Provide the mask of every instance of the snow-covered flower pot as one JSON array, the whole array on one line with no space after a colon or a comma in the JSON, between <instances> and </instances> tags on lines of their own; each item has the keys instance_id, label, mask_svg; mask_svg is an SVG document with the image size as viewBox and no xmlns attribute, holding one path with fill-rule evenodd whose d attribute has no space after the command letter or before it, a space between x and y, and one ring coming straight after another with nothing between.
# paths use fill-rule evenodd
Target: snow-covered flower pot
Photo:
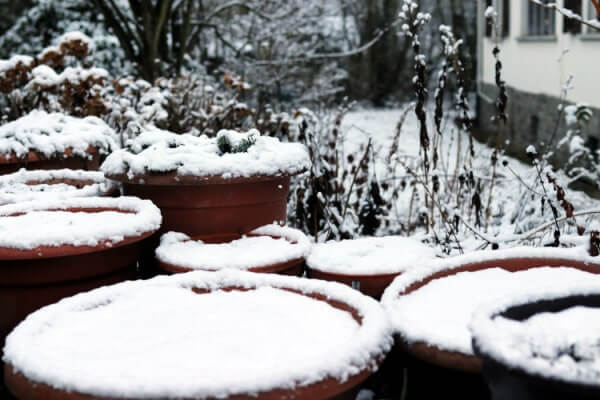
<instances>
[{"instance_id":1,"label":"snow-covered flower pot","mask_svg":"<svg viewBox=\"0 0 600 400\"><path fill-rule=\"evenodd\" d=\"M396 336L396 349L406 355L405 363L415 365L412 376L424 376L422 384L408 384L416 389L423 386L435 375L442 381L447 374L455 375L449 382L455 382L463 377L467 381L472 381L471 388L479 387L483 393L488 391L481 377L481 360L474 355L468 325L475 309L486 301L509 296L513 290L526 291L542 282L571 282L593 277L589 272L600 273L600 259L589 256L585 248L564 249L523 247L496 251L479 251L460 256L435 260L422 268L412 270L396 278L382 296L382 303L392 321ZM442 383L433 389L447 390Z\"/></svg>"},{"instance_id":2,"label":"snow-covered flower pot","mask_svg":"<svg viewBox=\"0 0 600 400\"><path fill-rule=\"evenodd\" d=\"M17 171L21 168L32 169L59 169L63 168L93 170L97 170L102 159L117 147L115 132L101 120L95 117L76 118L57 113L48 113L39 110L35 110L22 118L0 126L0 174L4 174Z\"/></svg>"},{"instance_id":3,"label":"snow-covered flower pot","mask_svg":"<svg viewBox=\"0 0 600 400\"><path fill-rule=\"evenodd\" d=\"M281 399L288 398L312 400L355 397L335 397L350 392L376 369L392 345L391 327L378 302L342 285L296 277L225 270L217 272L199 271L113 285L69 298L33 313L8 335L3 356L6 383L10 390L20 399L45 398L75 399L90 398L115 399L155 399L174 398L197 399Z\"/></svg>"},{"instance_id":4,"label":"snow-covered flower pot","mask_svg":"<svg viewBox=\"0 0 600 400\"><path fill-rule=\"evenodd\" d=\"M388 236L386 237L373 237L339 241L331 241L315 245L307 260L310 277L324 280L335 281L349 285L372 297L380 298L387 286L399 275L413 268L420 268L425 263L433 259L436 255L434 250L417 240L409 238L396 236Z\"/></svg>"},{"instance_id":5,"label":"snow-covered flower pot","mask_svg":"<svg viewBox=\"0 0 600 400\"><path fill-rule=\"evenodd\" d=\"M217 138L197 137L188 134L178 135L168 132L156 130L142 133L125 148L110 155L101 168L107 177L122 182L125 194L153 200L162 211L164 222L161 232L181 232L194 237L209 238L214 235L243 234L263 225L286 220L286 207L290 177L306 170L310 164L308 154L303 144L283 143L274 138L262 136L255 129L245 133L230 131L220 131ZM225 138L233 144L254 141L245 151L223 154L219 146L220 138Z\"/></svg>"},{"instance_id":6,"label":"snow-covered flower pot","mask_svg":"<svg viewBox=\"0 0 600 400\"><path fill-rule=\"evenodd\" d=\"M116 183L105 178L102 172L66 169L56 170L28 170L22 169L17 172L0 176L0 205L36 200L64 199L75 197L97 197L114 196L119 194L119 188Z\"/></svg>"},{"instance_id":7,"label":"snow-covered flower pot","mask_svg":"<svg viewBox=\"0 0 600 400\"><path fill-rule=\"evenodd\" d=\"M161 244L156 250L156 255L158 266L167 273L187 272L196 270L213 271L229 268L264 273L277 273L297 276L302 274L306 257L310 251L311 243L307 236L297 229L271 224L256 229L245 235L233 238L229 241L216 243L209 243L198 240L194 240L185 234L172 232L165 234L161 237Z\"/></svg>"},{"instance_id":8,"label":"snow-covered flower pot","mask_svg":"<svg viewBox=\"0 0 600 400\"><path fill-rule=\"evenodd\" d=\"M574 284L562 284L551 287L542 284L537 288L523 295L503 299L477 310L471 324L474 351L483 361L483 372L496 400L600 399L600 279L592 281L588 279Z\"/></svg>"},{"instance_id":9,"label":"snow-covered flower pot","mask_svg":"<svg viewBox=\"0 0 600 400\"><path fill-rule=\"evenodd\" d=\"M79 292L135 277L139 242L159 228L161 220L160 210L150 202L131 197L111 198L90 197L29 202L0 206L0 311L0 344L8 332L29 313L45 305Z\"/></svg>"}]
</instances>

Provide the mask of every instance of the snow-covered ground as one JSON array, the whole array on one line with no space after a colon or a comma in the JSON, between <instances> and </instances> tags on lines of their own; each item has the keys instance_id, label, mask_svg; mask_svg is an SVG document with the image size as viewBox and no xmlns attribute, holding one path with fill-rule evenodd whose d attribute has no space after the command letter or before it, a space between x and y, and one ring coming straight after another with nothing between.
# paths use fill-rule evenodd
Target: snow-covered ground
<instances>
[{"instance_id":1,"label":"snow-covered ground","mask_svg":"<svg viewBox=\"0 0 600 400\"><path fill-rule=\"evenodd\" d=\"M487 238L495 237L498 242L512 242L521 235L545 223L553 222L551 211L547 205L542 213L540 204L543 191L540 185L536 170L533 166L511 157L500 154L495 176L495 184L492 193L490 225L481 231ZM379 110L367 110L351 111L345 118L342 125L344 136L344 153L360 154L360 150L371 138L374 150L378 180L386 179L394 182L403 179L410 180L410 177L401 166L396 166L391 177L389 170L388 155L393 144L397 125L402 116L403 109ZM467 134L459 131L451 120L446 119L443 124L443 133L441 137L439 171L451 175L456 174L456 167L464 164L469 140ZM398 141L398 157L404 159L408 165L419 156L419 125L412 109L404 121ZM484 208L487 204L489 182L492 176L491 159L493 148L474 140L474 157L472 170L477 180L481 180L483 189L481 193ZM575 206L575 212L600 208L600 203L583 192L567 189L568 179L562 171L555 171L557 179L565 190L567 198ZM410 203L411 190L400 191L397 203L398 217L402 219ZM557 200L551 184L548 184L543 173L548 199ZM578 218L577 223L586 227L589 215ZM434 130L432 122L429 131L432 138ZM476 247L482 243L477 240L471 246ZM561 216L563 211L555 201ZM546 229L546 234L551 234L552 230ZM526 188L526 184L536 192ZM567 238L563 231L563 239Z\"/></svg>"}]
</instances>

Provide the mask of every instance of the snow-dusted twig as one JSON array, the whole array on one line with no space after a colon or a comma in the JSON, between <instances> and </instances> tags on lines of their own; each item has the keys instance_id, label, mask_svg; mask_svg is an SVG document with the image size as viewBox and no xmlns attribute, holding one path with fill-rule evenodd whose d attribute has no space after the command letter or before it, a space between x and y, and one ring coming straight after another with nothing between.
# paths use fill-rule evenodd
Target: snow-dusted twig
<instances>
[{"instance_id":1,"label":"snow-dusted twig","mask_svg":"<svg viewBox=\"0 0 600 400\"><path fill-rule=\"evenodd\" d=\"M600 21L596 20L587 20L580 15L567 8L564 7L559 4L554 2L550 3L545 3L540 0L528 0L537 5L545 8L554 10L566 17L577 21L587 26L596 30L600 31ZM596 10L597 16L600 17L600 3L596 0L591 0Z\"/></svg>"}]
</instances>

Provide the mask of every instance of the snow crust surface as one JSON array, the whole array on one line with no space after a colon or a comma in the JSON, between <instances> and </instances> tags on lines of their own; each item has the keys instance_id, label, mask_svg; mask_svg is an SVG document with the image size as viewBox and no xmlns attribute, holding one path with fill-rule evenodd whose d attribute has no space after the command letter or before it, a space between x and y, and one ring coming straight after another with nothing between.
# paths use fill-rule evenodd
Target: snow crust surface
<instances>
[{"instance_id":1,"label":"snow crust surface","mask_svg":"<svg viewBox=\"0 0 600 400\"><path fill-rule=\"evenodd\" d=\"M74 156L88 157L87 149L91 146L96 147L101 154L107 154L117 148L116 135L114 131L100 119L95 117L77 118L58 113L49 113L38 109L19 119L0 126L0 153L7 157L12 153L19 157L26 156L31 150L49 157L64 153L69 148Z\"/></svg>"},{"instance_id":2,"label":"snow crust surface","mask_svg":"<svg viewBox=\"0 0 600 400\"><path fill-rule=\"evenodd\" d=\"M490 304L483 305L476 312L470 325L475 345L484 352L505 365L523 370L534 375L581 384L599 386L600 382L600 309L580 306L573 307L557 312L541 312L521 321L510 319L500 315L504 311L513 306L576 295L596 295L600 293L600 278L582 280L571 284L540 285L527 293Z\"/></svg>"},{"instance_id":3,"label":"snow crust surface","mask_svg":"<svg viewBox=\"0 0 600 400\"><path fill-rule=\"evenodd\" d=\"M3 360L30 379L48 384L56 388L100 396L135 398L220 398L235 394L255 394L275 388L291 388L307 385L329 377L342 381L366 369L376 369L374 359L386 353L392 346L391 326L378 303L340 284L290 277L226 270L218 272L199 271L142 281L128 282L98 289L66 299L32 313L6 339ZM297 290L302 293L318 293L348 304L357 310L362 319L360 325L346 312L281 287ZM217 289L233 286L252 290L225 292ZM190 288L215 290L209 294L195 294Z\"/></svg>"},{"instance_id":4,"label":"snow crust surface","mask_svg":"<svg viewBox=\"0 0 600 400\"><path fill-rule=\"evenodd\" d=\"M409 344L420 342L443 350L459 352L468 355L473 355L469 324L477 307L486 303L524 293L542 283L550 285L557 282L566 285L588 279L599 279L593 274L566 267L541 267L512 273L497 267L473 272L462 272L447 277L435 279L409 294L393 298L384 295L383 304L391 319L395 330Z\"/></svg>"},{"instance_id":5,"label":"snow crust surface","mask_svg":"<svg viewBox=\"0 0 600 400\"><path fill-rule=\"evenodd\" d=\"M235 136L238 140L252 136L257 141L244 152L220 154L216 138L209 138L203 135L198 137L189 134L177 135L170 132L155 129L144 132L130 142L127 149L116 151L107 158L101 168L107 175L127 174L129 178L150 172L171 172L176 171L179 176L195 176L202 177L221 176L225 178L246 177L257 175L275 175L300 173L306 170L310 165L308 153L304 145L297 143L284 143L275 138L260 135L256 129L243 133L220 131L221 136Z\"/></svg>"},{"instance_id":6,"label":"snow crust surface","mask_svg":"<svg viewBox=\"0 0 600 400\"><path fill-rule=\"evenodd\" d=\"M393 274L407 271L413 268L420 268L436 257L435 250L415 239L396 236L387 236L385 237L367 237L353 240L333 241L317 244L313 248L307 260L307 264L310 268L326 272L342 274L359 275Z\"/></svg>"},{"instance_id":7,"label":"snow crust surface","mask_svg":"<svg viewBox=\"0 0 600 400\"><path fill-rule=\"evenodd\" d=\"M192 269L213 270L218 270L226 268L247 269L287 262L296 259L305 258L309 253L311 246L311 241L300 230L271 224L257 229L249 233L256 236L248 236L226 243L211 244L205 243L200 240L193 240L185 234L173 232L166 233L161 238L161 244L156 250L156 256L161 261L173 265Z\"/></svg>"},{"instance_id":8,"label":"snow crust surface","mask_svg":"<svg viewBox=\"0 0 600 400\"><path fill-rule=\"evenodd\" d=\"M106 179L102 173L97 171L91 171L64 169L58 170L28 170L22 169L14 173L0 176L0 205L35 200L44 200L78 197L102 196L117 189L117 185L112 181ZM86 181L93 182L80 187L65 183L47 183L53 181L64 181L69 180L81 182Z\"/></svg>"},{"instance_id":9,"label":"snow crust surface","mask_svg":"<svg viewBox=\"0 0 600 400\"><path fill-rule=\"evenodd\" d=\"M159 229L162 219L160 211L151 201L130 197L110 198L90 197L81 198L42 200L0 206L0 247L25 250L30 250L42 246L59 246L63 245L84 246L94 246L103 241L115 244L128 237L133 237ZM72 208L83 208L87 209L104 208L116 209L123 211L71 212Z\"/></svg>"}]
</instances>

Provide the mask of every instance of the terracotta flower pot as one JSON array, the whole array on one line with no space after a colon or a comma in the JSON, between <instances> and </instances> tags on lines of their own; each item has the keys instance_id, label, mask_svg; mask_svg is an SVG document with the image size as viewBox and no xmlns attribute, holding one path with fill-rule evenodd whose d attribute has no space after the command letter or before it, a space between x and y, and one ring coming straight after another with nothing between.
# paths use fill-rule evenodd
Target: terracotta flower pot
<instances>
[{"instance_id":1,"label":"terracotta flower pot","mask_svg":"<svg viewBox=\"0 0 600 400\"><path fill-rule=\"evenodd\" d=\"M35 170L31 171L23 169L11 174L0 176L0 205L36 200L45 200L76 197L115 196L119 194L119 187L113 181L107 180L101 172L65 169L55 170Z\"/></svg>"},{"instance_id":2,"label":"terracotta flower pot","mask_svg":"<svg viewBox=\"0 0 600 400\"><path fill-rule=\"evenodd\" d=\"M117 148L115 132L101 120L95 117L77 118L58 113L49 113L39 110L35 110L20 119L8 123L0 127L0 174L5 174L17 171L22 168L31 169L74 169L97 170L103 158Z\"/></svg>"},{"instance_id":3,"label":"terracotta flower pot","mask_svg":"<svg viewBox=\"0 0 600 400\"><path fill-rule=\"evenodd\" d=\"M332 241L315 245L307 260L308 274L312 278L338 282L351 286L369 296L379 299L384 291L395 278L411 268L418 268L429 260L435 258L435 251L431 248L414 239L396 236L372 238L363 238L338 242Z\"/></svg>"},{"instance_id":4,"label":"terracotta flower pot","mask_svg":"<svg viewBox=\"0 0 600 400\"><path fill-rule=\"evenodd\" d=\"M381 302L391 318L396 330L396 348L405 354L404 366L408 365L418 383L409 383L408 388L433 390L432 396L444 393L453 393L458 396L469 395L486 398L489 394L481 376L481 361L473 352L468 331L469 309L476 306L486 296L502 296L498 290L504 290L506 294L510 289L487 289L483 294L477 285L477 275L460 275L464 272L494 274L498 271L519 272L545 267L567 267L555 271L561 279L570 280L579 279L585 272L600 273L600 260L590 257L584 249L556 249L516 248L503 250L476 252L446 259L434 260L429 266L411 271L397 278L386 290ZM430 285L435 284L437 288L448 278L458 279L459 275L468 280L464 287L455 282L455 295L444 292L437 294ZM445 314L439 316L418 307L425 304L431 310L453 304L453 297L465 298L459 307L467 307L463 313L462 308L450 310ZM536 285L528 279L511 285L523 290ZM448 384L428 385L431 376L439 376L440 381ZM490 285L496 285L497 275L486 277L481 277ZM420 304L410 300L410 295L419 297L420 293L429 293L418 298ZM460 322L452 322L452 314L461 315ZM478 388L475 393L465 394L464 389ZM554 270L540 269L540 273L549 274ZM462 380L471 384L454 385ZM425 330L418 327L430 327ZM463 341L464 331L467 336ZM442 337L452 338L447 340Z\"/></svg>"},{"instance_id":5,"label":"terracotta flower pot","mask_svg":"<svg viewBox=\"0 0 600 400\"><path fill-rule=\"evenodd\" d=\"M6 382L12 393L21 399L154 399L171 397L191 399L332 399L354 399L357 386L377 368L392 344L391 330L384 313L376 302L340 285L293 277L228 270L217 272L194 272L114 285L73 297L34 313L8 336L4 353ZM82 328L88 331L75 339L69 336ZM83 328L77 321L80 317L89 322ZM138 324L147 321L142 332ZM100 332L111 331L110 337ZM100 360L95 353L102 353Z\"/></svg>"},{"instance_id":6,"label":"terracotta flower pot","mask_svg":"<svg viewBox=\"0 0 600 400\"><path fill-rule=\"evenodd\" d=\"M258 227L278 221L285 221L290 177L306 170L311 165L305 147L299 144L283 143L274 138L260 136L258 131L252 130L245 134L227 130L219 131L217 138L197 137L190 135L177 135L169 132L156 130L143 132L125 149L120 150L110 155L101 167L107 177L122 182L126 194L152 200L162 210L164 222L161 232L181 232L193 237L244 234ZM254 143L243 151L223 154L219 144L222 140L231 141L247 141Z\"/></svg>"},{"instance_id":7,"label":"terracotta flower pot","mask_svg":"<svg viewBox=\"0 0 600 400\"><path fill-rule=\"evenodd\" d=\"M0 207L0 320L0 344L11 330L32 311L65 297L97 287L134 278L140 242L160 227L160 211L149 202L133 198L95 198L91 197L30 202L6 205ZM116 224L107 228L98 222L111 213L128 225L121 228ZM59 223L61 219L66 220L64 224Z\"/></svg>"},{"instance_id":8,"label":"terracotta flower pot","mask_svg":"<svg viewBox=\"0 0 600 400\"><path fill-rule=\"evenodd\" d=\"M311 249L311 242L300 230L272 224L255 229L244 236L238 235L231 237L221 236L210 238L214 241L207 240L197 241L184 234L172 232L165 234L161 239L161 244L156 250L157 263L162 270L167 273L174 273L187 272L198 270L209 271L216 271L227 268L237 269L260 273L275 273L298 276L303 274L305 259Z\"/></svg>"},{"instance_id":9,"label":"terracotta flower pot","mask_svg":"<svg viewBox=\"0 0 600 400\"><path fill-rule=\"evenodd\" d=\"M599 334L598 329L600 306L600 279L594 282L584 281L575 286L563 285L549 288L542 286L522 297L499 300L496 304L479 309L471 324L474 351L483 361L483 373L491 389L494 400L600 399L600 383L597 364Z\"/></svg>"}]
</instances>

